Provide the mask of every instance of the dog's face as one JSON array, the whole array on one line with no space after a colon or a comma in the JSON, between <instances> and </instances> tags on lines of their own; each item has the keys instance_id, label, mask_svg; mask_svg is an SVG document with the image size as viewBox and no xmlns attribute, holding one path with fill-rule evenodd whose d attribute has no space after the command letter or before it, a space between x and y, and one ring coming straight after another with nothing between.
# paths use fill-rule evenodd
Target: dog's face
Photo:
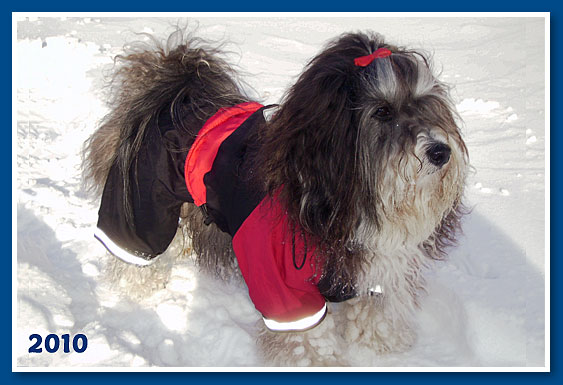
<instances>
[{"instance_id":1,"label":"dog's face","mask_svg":"<svg viewBox=\"0 0 563 385\"><path fill-rule=\"evenodd\" d=\"M459 201L463 187L467 162L467 152L454 117L456 113L445 86L435 78L427 61L422 55L394 48L394 52L388 57L376 59L359 73L361 89L358 98L358 150L368 188L375 188L376 201L380 231L393 231L393 237L379 237L379 250L383 241L419 243L427 239L444 217Z\"/></svg>"},{"instance_id":2,"label":"dog's face","mask_svg":"<svg viewBox=\"0 0 563 385\"><path fill-rule=\"evenodd\" d=\"M331 43L311 62L286 96L278 112L274 115L264 139L262 165L269 190L282 189L282 197L292 218L336 255L348 254L350 250L370 248L380 250L419 245L433 237L438 239L452 230L452 226L442 223L454 223L449 215L456 212L461 199L467 166L467 152L456 123L456 113L445 86L436 79L424 54L389 45L377 34L346 34ZM383 47L390 51L390 55L377 58L365 66L356 65L355 59L373 53Z\"/></svg>"}]
</instances>

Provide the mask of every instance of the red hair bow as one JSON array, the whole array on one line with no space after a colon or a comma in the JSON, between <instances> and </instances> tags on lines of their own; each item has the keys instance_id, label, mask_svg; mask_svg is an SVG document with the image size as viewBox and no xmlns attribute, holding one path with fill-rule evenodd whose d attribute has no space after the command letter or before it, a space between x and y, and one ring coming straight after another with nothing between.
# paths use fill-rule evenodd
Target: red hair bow
<instances>
[{"instance_id":1,"label":"red hair bow","mask_svg":"<svg viewBox=\"0 0 563 385\"><path fill-rule=\"evenodd\" d=\"M379 48L371 54L366 56L359 57L354 59L354 64L357 66L365 67L372 63L373 60L379 58L384 58L390 56L392 53L389 49L385 48Z\"/></svg>"}]
</instances>

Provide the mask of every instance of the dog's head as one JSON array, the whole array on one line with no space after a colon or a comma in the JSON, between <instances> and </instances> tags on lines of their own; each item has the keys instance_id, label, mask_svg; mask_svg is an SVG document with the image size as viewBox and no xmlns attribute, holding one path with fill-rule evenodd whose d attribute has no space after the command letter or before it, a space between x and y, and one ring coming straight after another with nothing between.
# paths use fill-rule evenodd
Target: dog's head
<instances>
[{"instance_id":1,"label":"dog's head","mask_svg":"<svg viewBox=\"0 0 563 385\"><path fill-rule=\"evenodd\" d=\"M357 247L389 247L406 242L421 244L438 231L452 232L452 228L443 228L444 221L452 221L450 214L458 212L467 166L467 151L456 122L456 112L448 94L448 88L435 78L428 58L422 53L389 45L378 34L344 34L332 42L310 62L304 72L287 94L265 133L262 162L269 192L279 191L291 217L329 249L352 250Z\"/></svg>"}]
</instances>

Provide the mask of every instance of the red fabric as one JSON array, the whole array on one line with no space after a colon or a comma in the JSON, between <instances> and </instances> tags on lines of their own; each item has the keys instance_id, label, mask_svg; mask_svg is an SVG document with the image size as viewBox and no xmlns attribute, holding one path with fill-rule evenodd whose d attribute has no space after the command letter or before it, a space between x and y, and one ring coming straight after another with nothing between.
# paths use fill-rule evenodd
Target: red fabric
<instances>
[{"instance_id":1,"label":"red fabric","mask_svg":"<svg viewBox=\"0 0 563 385\"><path fill-rule=\"evenodd\" d=\"M282 209L278 200L266 197L257 207L244 222L233 238L233 246L240 268L249 290L249 294L257 310L261 312L264 317L280 322L291 322L315 314L323 308L325 300L316 286L318 279L315 275L315 268L312 264L315 249L308 241L307 248L308 253L306 261L300 270L296 269L293 263L293 253L292 232L288 225L287 215ZM304 243L298 230L295 235L295 252L298 267L302 264Z\"/></svg>"},{"instance_id":2,"label":"red fabric","mask_svg":"<svg viewBox=\"0 0 563 385\"><path fill-rule=\"evenodd\" d=\"M222 108L206 122L199 132L187 156L185 164L185 179L188 190L196 205L200 206L206 203L206 188L204 182L204 175L211 170L214 161L220 146L222 142L238 128L246 119L263 106L255 102L246 102L230 108Z\"/></svg>"},{"instance_id":3,"label":"red fabric","mask_svg":"<svg viewBox=\"0 0 563 385\"><path fill-rule=\"evenodd\" d=\"M317 313L325 306L325 300L316 286L319 278L315 277L315 268L311 263L315 252L312 242L308 242L306 261L300 270L295 267L293 261L293 233L289 226L287 215L277 199L265 198L246 219L233 237L233 246L238 263L249 290L249 294L255 306L266 318L281 322L292 322ZM259 103L250 102L220 110L204 124L189 152L185 164L185 177L187 186L195 204L199 206L206 203L206 189L203 178L211 169L221 144L227 138L249 117L263 106ZM297 265L301 267L305 246L299 230L295 232L295 252Z\"/></svg>"},{"instance_id":4,"label":"red fabric","mask_svg":"<svg viewBox=\"0 0 563 385\"><path fill-rule=\"evenodd\" d=\"M385 48L379 48L371 54L369 55L356 58L354 60L355 65L358 66L365 67L372 63L374 59L378 58L382 58L390 56L392 53L389 49Z\"/></svg>"}]
</instances>

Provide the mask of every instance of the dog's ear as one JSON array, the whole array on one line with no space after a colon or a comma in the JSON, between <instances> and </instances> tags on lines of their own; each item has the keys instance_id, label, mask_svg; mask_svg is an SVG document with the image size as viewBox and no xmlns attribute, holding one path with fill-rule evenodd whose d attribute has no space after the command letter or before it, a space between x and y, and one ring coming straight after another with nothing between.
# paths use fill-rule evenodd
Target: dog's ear
<instances>
[{"instance_id":1,"label":"dog's ear","mask_svg":"<svg viewBox=\"0 0 563 385\"><path fill-rule=\"evenodd\" d=\"M376 44L365 35L354 34L344 36L331 44L320 54L311 61L296 83L287 94L279 110L272 118L263 141L261 165L265 171L264 176L270 193L281 190L281 196L292 219L297 221L305 230L320 238L322 242L333 240L341 243L353 238L353 232L357 226L360 209L371 206L375 211L375 204L365 204L365 200L376 200L363 187L360 161L358 157L358 133L357 102L361 68L354 65L354 58L369 54ZM358 205L357 198L361 196L364 204Z\"/></svg>"}]
</instances>

